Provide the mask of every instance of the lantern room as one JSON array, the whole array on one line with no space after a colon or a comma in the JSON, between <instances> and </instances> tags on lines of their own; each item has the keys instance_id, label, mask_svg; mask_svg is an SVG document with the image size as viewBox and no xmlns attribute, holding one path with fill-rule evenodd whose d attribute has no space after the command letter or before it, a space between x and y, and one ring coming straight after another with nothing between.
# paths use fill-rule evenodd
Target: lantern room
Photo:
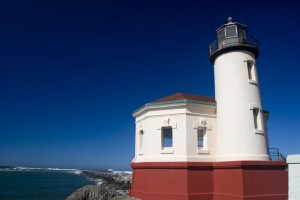
<instances>
[{"instance_id":1,"label":"lantern room","mask_svg":"<svg viewBox=\"0 0 300 200\"><path fill-rule=\"evenodd\" d=\"M248 36L247 31L247 26L243 24L237 22L233 22L231 17L228 18L228 23L223 25L219 28L216 30L217 34L217 40L213 42L210 46L210 59L211 63L214 63L214 60L220 55L227 52L235 50L245 50L251 52L255 55L255 58L257 58L259 54L258 47L258 43L256 39L254 37Z\"/></svg>"},{"instance_id":2,"label":"lantern room","mask_svg":"<svg viewBox=\"0 0 300 200\"><path fill-rule=\"evenodd\" d=\"M217 28L218 41L226 40L228 41L231 39L236 39L241 38L241 42L243 42L243 39L246 43L247 33L247 26L240 23L234 22L232 22L232 18L230 16L228 19L228 23L223 25L218 29Z\"/></svg>"}]
</instances>

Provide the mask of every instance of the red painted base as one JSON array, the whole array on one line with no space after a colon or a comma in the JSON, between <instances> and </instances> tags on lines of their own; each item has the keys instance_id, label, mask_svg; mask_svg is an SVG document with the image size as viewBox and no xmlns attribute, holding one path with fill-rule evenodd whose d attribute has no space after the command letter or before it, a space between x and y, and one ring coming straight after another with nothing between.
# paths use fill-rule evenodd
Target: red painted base
<instances>
[{"instance_id":1,"label":"red painted base","mask_svg":"<svg viewBox=\"0 0 300 200\"><path fill-rule=\"evenodd\" d=\"M285 170L287 166L285 162L269 161L233 161L229 162L164 162L132 163L133 172L132 183L132 187L130 191L130 196L145 200L286 200L288 197L288 176Z\"/></svg>"}]
</instances>

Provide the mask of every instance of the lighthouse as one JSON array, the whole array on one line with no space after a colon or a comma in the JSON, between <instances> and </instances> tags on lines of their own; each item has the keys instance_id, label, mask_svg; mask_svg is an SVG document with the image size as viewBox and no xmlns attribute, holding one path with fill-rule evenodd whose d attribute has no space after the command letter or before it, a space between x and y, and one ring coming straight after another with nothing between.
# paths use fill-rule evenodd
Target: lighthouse
<instances>
[{"instance_id":1,"label":"lighthouse","mask_svg":"<svg viewBox=\"0 0 300 200\"><path fill-rule=\"evenodd\" d=\"M214 65L215 89L215 97L217 105L218 149L218 156L215 158L219 161L246 160L269 160L267 140L267 133L265 127L264 116L269 114L263 111L262 107L257 70L257 65L256 60L259 54L258 43L254 37L248 36L247 30L247 26L237 22L233 22L231 17L228 17L228 23L221 26L217 31L217 40L210 45L210 60Z\"/></svg>"},{"instance_id":2,"label":"lighthouse","mask_svg":"<svg viewBox=\"0 0 300 200\"><path fill-rule=\"evenodd\" d=\"M258 41L249 35L246 25L236 22L230 17L227 23L217 29L217 39L210 46L209 59L214 68L215 88L215 97L209 97L179 92L154 100L137 109L133 114L135 121L135 155L131 164L133 171L130 196L145 200L244 200L248 199L255 200L287 200L287 174L286 170L287 164L283 161L271 161L268 151L268 141L267 120L269 116L269 112L263 109L261 101L256 59L259 57Z\"/></svg>"}]
</instances>

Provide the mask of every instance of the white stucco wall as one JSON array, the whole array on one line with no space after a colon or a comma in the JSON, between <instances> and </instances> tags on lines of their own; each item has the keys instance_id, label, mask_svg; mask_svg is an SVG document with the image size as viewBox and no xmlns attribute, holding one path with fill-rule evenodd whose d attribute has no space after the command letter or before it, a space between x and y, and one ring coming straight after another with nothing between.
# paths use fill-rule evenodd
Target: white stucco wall
<instances>
[{"instance_id":1,"label":"white stucco wall","mask_svg":"<svg viewBox=\"0 0 300 200\"><path fill-rule=\"evenodd\" d=\"M256 61L254 56L252 53L244 51L232 51L223 54L217 57L214 64L215 84L215 93L217 105L218 146L218 153L217 160L221 161L242 160L269 160L267 147L265 127L263 124L263 115L257 73L256 76L256 81L249 81L247 62L252 61L254 65L256 69ZM254 125L253 108L260 108L260 117L261 129L255 129Z\"/></svg>"},{"instance_id":2,"label":"white stucco wall","mask_svg":"<svg viewBox=\"0 0 300 200\"><path fill-rule=\"evenodd\" d=\"M216 141L216 131L215 127L216 123L215 112L215 106L213 105L190 104L186 103L173 104L150 106L146 106L134 113L136 120L136 136L135 157L133 162L161 162L184 161L212 161L216 151L216 145L214 141ZM198 126L202 126L200 121L205 121L205 125L203 127L207 130L206 134L208 143L207 144L207 149L203 150L198 150L197 143L197 130ZM173 133L173 148L162 149L162 127L166 127L171 125ZM142 148L140 148L140 144L141 130L143 131L143 141Z\"/></svg>"},{"instance_id":3,"label":"white stucco wall","mask_svg":"<svg viewBox=\"0 0 300 200\"><path fill-rule=\"evenodd\" d=\"M300 198L300 154L296 155L288 155L287 159L288 167L288 181L289 187L288 191L289 195L289 200L299 200Z\"/></svg>"}]
</instances>

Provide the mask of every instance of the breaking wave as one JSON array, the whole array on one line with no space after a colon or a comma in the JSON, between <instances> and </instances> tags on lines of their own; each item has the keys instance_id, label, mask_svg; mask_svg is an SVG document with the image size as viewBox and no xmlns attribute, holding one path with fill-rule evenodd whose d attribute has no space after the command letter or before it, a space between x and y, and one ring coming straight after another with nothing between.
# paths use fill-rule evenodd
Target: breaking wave
<instances>
[{"instance_id":1,"label":"breaking wave","mask_svg":"<svg viewBox=\"0 0 300 200\"><path fill-rule=\"evenodd\" d=\"M59 168L40 168L24 167L15 167L13 168L7 169L4 171L60 171L69 173L73 173L78 175L82 174L82 170L76 169Z\"/></svg>"}]
</instances>

